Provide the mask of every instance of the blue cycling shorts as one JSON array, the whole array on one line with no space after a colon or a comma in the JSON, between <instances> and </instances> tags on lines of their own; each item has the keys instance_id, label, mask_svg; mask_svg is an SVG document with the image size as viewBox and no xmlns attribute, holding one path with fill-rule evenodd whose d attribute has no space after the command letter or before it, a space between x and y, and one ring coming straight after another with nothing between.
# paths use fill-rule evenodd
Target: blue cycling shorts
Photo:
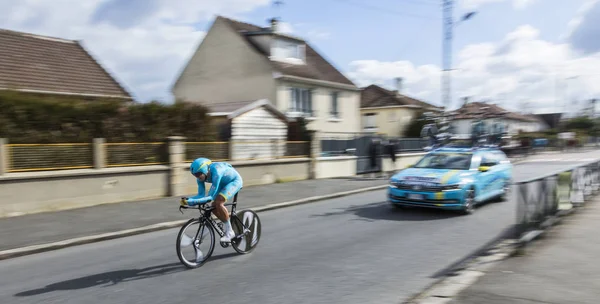
<instances>
[{"instance_id":1,"label":"blue cycling shorts","mask_svg":"<svg viewBox=\"0 0 600 304\"><path fill-rule=\"evenodd\" d=\"M236 194L241 190L243 183L240 179L236 179L222 186L218 189L217 193L225 198L226 201L233 197Z\"/></svg>"}]
</instances>

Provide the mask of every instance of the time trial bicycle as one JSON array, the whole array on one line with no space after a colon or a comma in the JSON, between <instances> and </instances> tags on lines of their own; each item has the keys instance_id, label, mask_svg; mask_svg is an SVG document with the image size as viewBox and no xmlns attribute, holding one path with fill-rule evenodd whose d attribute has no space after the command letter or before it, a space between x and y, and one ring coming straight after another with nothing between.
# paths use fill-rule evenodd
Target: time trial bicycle
<instances>
[{"instance_id":1,"label":"time trial bicycle","mask_svg":"<svg viewBox=\"0 0 600 304\"><path fill-rule=\"evenodd\" d=\"M222 237L224 234L222 221L217 222L212 216L212 211L216 208L211 205L211 201L206 203L195 206L179 206L179 210L183 215L182 209L196 209L200 211L200 216L196 218L192 218L183 225L178 233L176 247L178 257L182 264L189 268L197 268L205 264L212 254L214 250L216 241L215 230ZM231 239L231 243L219 242L223 248L227 248L231 244L234 250L240 254L246 254L251 252L255 249L259 242L261 234L261 224L259 216L253 210L244 210L236 212L238 194L236 194L233 199L232 203L225 204L225 206L231 206L230 221L232 228L236 235ZM190 246L194 250L189 252L185 252ZM208 237L205 237L205 232Z\"/></svg>"}]
</instances>

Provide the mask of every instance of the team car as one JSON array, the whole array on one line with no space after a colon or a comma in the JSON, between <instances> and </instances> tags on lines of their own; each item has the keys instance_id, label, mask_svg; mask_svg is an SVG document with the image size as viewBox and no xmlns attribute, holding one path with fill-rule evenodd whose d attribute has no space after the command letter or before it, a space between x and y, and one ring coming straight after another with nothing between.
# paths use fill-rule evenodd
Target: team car
<instances>
[{"instance_id":1,"label":"team car","mask_svg":"<svg viewBox=\"0 0 600 304\"><path fill-rule=\"evenodd\" d=\"M498 148L470 148L440 148L429 152L415 164L397 173L391 177L387 192L389 204L399 207L410 206L460 211L466 214L471 214L474 210L475 205L497 198L504 199L508 192L512 177L512 165L506 155Z\"/></svg>"}]
</instances>

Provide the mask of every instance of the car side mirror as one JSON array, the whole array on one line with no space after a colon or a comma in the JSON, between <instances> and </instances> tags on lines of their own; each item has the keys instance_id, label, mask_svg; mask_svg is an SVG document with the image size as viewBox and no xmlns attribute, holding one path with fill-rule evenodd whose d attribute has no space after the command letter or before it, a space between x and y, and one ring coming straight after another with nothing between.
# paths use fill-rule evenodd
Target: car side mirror
<instances>
[{"instance_id":1,"label":"car side mirror","mask_svg":"<svg viewBox=\"0 0 600 304\"><path fill-rule=\"evenodd\" d=\"M490 167L486 166L481 166L477 169L481 172L485 172L489 171Z\"/></svg>"}]
</instances>

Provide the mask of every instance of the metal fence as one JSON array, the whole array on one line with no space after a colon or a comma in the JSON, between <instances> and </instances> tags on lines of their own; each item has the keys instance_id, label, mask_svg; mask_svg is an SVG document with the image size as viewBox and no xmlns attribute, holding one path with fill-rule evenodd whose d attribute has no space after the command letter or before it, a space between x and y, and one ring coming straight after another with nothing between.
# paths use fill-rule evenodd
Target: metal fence
<instances>
[{"instance_id":1,"label":"metal fence","mask_svg":"<svg viewBox=\"0 0 600 304\"><path fill-rule=\"evenodd\" d=\"M553 225L560 217L569 213L576 208L584 205L593 195L597 194L600 187L600 161L595 161L540 177L518 182L513 184L511 190L513 198L517 203L517 215L513 238L518 240L518 244L522 247L542 233L547 228Z\"/></svg>"},{"instance_id":2,"label":"metal fence","mask_svg":"<svg viewBox=\"0 0 600 304\"><path fill-rule=\"evenodd\" d=\"M209 158L215 161L221 161L230 160L229 142L185 142L185 158L188 163L199 157L204 157Z\"/></svg>"},{"instance_id":3,"label":"metal fence","mask_svg":"<svg viewBox=\"0 0 600 304\"><path fill-rule=\"evenodd\" d=\"M404 138L390 137L378 134L370 133L327 133L322 135L320 139L321 145L321 156L328 156L347 155L349 154L356 155L358 149L360 150L365 141L370 142L371 139L376 138L383 141L387 141L391 144L394 145L396 153L419 152L424 151L424 147L427 146L427 141L421 138Z\"/></svg>"},{"instance_id":4,"label":"metal fence","mask_svg":"<svg viewBox=\"0 0 600 304\"><path fill-rule=\"evenodd\" d=\"M102 148L103 153L97 154L105 156L101 162L107 167L123 167L167 164L169 160L168 144L161 142L147 142L145 143L102 143L101 146L95 148L93 143L22 144L9 144L5 146L8 153L8 172L49 171L53 170L84 169L94 168L95 162L95 149ZM310 157L310 141L298 141L264 140L262 141L235 141L232 148L232 142L185 142L185 161L189 162L198 157L205 157L218 161L248 160L298 158Z\"/></svg>"},{"instance_id":5,"label":"metal fence","mask_svg":"<svg viewBox=\"0 0 600 304\"><path fill-rule=\"evenodd\" d=\"M310 157L310 141L293 141L271 140L266 141L246 140L237 140L229 143L231 152L230 160L252 160L271 159L294 158Z\"/></svg>"},{"instance_id":6,"label":"metal fence","mask_svg":"<svg viewBox=\"0 0 600 304\"><path fill-rule=\"evenodd\" d=\"M159 142L152 142L150 143L108 143L104 144L106 153L106 167L113 167L140 166L147 165L158 165L167 163L167 147L165 143Z\"/></svg>"},{"instance_id":7,"label":"metal fence","mask_svg":"<svg viewBox=\"0 0 600 304\"><path fill-rule=\"evenodd\" d=\"M423 151L425 146L427 146L427 140L420 138L401 138L396 140L392 139L392 142L395 144L397 153L408 152L421 152Z\"/></svg>"},{"instance_id":8,"label":"metal fence","mask_svg":"<svg viewBox=\"0 0 600 304\"><path fill-rule=\"evenodd\" d=\"M8 172L48 171L51 170L80 169L93 168L93 145L86 143L60 143L58 144L8 144L7 146L9 155L8 160L9 161Z\"/></svg>"}]
</instances>

